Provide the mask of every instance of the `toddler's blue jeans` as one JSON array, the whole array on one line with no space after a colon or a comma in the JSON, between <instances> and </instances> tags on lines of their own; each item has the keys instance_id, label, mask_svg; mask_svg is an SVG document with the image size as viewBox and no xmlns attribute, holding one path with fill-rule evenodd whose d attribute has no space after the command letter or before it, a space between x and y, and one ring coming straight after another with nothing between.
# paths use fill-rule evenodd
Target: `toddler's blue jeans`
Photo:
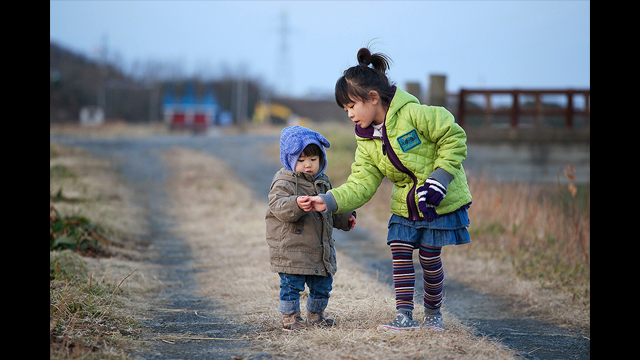
<instances>
[{"instance_id":1,"label":"toddler's blue jeans","mask_svg":"<svg viewBox=\"0 0 640 360\"><path fill-rule=\"evenodd\" d=\"M279 273L281 280L280 289L280 298L279 309L282 314L287 315L293 314L300 310L300 292L305 291L305 282L309 288L309 295L306 306L309 311L316 312L322 312L327 306L333 280L332 276L300 275Z\"/></svg>"}]
</instances>

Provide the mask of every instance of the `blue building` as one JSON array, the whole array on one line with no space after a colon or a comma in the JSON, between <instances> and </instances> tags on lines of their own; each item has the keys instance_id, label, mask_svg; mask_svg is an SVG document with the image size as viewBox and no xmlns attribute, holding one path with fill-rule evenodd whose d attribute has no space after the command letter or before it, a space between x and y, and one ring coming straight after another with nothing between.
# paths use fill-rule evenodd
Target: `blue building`
<instances>
[{"instance_id":1,"label":"blue building","mask_svg":"<svg viewBox=\"0 0 640 360\"><path fill-rule=\"evenodd\" d=\"M217 122L221 108L214 94L212 86L207 87L204 96L196 96L194 84L189 82L185 87L184 93L181 97L175 96L172 85L167 85L163 102L163 108L164 120L171 130L192 130L196 132L206 131L207 128Z\"/></svg>"}]
</instances>

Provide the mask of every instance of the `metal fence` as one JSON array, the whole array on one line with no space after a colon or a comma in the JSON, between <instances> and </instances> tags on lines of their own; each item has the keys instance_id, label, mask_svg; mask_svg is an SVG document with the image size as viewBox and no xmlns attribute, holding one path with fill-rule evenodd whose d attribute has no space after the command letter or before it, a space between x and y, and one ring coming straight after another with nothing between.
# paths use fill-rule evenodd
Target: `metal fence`
<instances>
[{"instance_id":1,"label":"metal fence","mask_svg":"<svg viewBox=\"0 0 640 360\"><path fill-rule=\"evenodd\" d=\"M473 118L483 126L491 127L496 125L495 120L499 118L507 118L508 122L504 124L509 127L516 128L525 126L537 128L543 126L543 118L550 117L563 119L563 128L568 129L574 128L576 116L580 118L582 126L589 126L590 116L590 89L537 90L515 89L461 89L458 96L456 120L461 127L469 126L469 120ZM560 100L546 101L544 97L560 97ZM528 119L525 123L524 118Z\"/></svg>"}]
</instances>

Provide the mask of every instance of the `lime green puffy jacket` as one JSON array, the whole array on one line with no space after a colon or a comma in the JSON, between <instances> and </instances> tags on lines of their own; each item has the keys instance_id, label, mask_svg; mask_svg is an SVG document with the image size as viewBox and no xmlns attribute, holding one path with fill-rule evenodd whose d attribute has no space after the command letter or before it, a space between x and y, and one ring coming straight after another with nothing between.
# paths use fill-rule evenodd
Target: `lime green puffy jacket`
<instances>
[{"instance_id":1,"label":"lime green puffy jacket","mask_svg":"<svg viewBox=\"0 0 640 360\"><path fill-rule=\"evenodd\" d=\"M354 162L351 167L351 173L346 183L329 191L333 196L338 206L337 214L359 208L372 198L385 176L394 184L391 196L390 211L394 214L413 220L424 220L423 214L419 212L417 205L418 199L416 191L436 168L441 168L453 177L447 188L447 194L436 209L439 216L450 213L470 204L472 200L462 163L467 156L466 134L460 126L455 123L453 115L443 107L421 105L415 97L396 87L382 130L382 138L373 136L373 126L363 129L356 125L357 147Z\"/></svg>"}]
</instances>

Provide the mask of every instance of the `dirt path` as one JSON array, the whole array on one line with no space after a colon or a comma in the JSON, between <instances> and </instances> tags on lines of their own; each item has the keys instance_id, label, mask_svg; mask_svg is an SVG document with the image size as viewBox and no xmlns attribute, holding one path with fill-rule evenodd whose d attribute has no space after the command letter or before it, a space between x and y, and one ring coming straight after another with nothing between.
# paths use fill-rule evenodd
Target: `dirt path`
<instances>
[{"instance_id":1,"label":"dirt path","mask_svg":"<svg viewBox=\"0 0 640 360\"><path fill-rule=\"evenodd\" d=\"M173 230L176 224L169 211L171 205L166 185L166 181L170 170L166 168L161 157L163 152L174 146L183 146L182 141L188 142L189 138L139 139L82 140L66 138L60 142L70 145L83 147L94 155L113 159L119 163L125 179L137 195L136 201L143 208L148 209L147 219L149 226L148 237L142 239L151 244L147 250L155 252L153 258L161 270L158 277L163 286L161 292L150 301L150 320L143 323L145 335L142 340L154 344L152 348L142 354L136 354L136 358L145 359L228 359L232 356L245 357L250 356L243 349L247 348L249 343L246 336L252 330L229 322L216 315L220 311L218 305L210 299L196 295L197 281L193 278L196 272L190 247ZM254 355L251 359L260 359Z\"/></svg>"},{"instance_id":2,"label":"dirt path","mask_svg":"<svg viewBox=\"0 0 640 360\"><path fill-rule=\"evenodd\" d=\"M249 179L248 187L255 190L257 196L266 199L269 184L274 173L281 165L273 161L260 161L259 155L265 152L267 146L278 140L276 136L238 135L237 136L177 137L164 136L141 139L97 139L93 140L52 137L52 142L84 147L95 155L109 157L119 161L125 178L135 187L139 202L149 210L150 235L148 240L157 254L157 262L163 269L160 280L167 286L153 301L155 310L151 313L152 319L145 323L148 340L155 339L153 348L137 357L147 359L171 359L186 358L229 359L232 355L252 359L271 358L268 354L246 352L253 329L235 324L219 316L219 305L213 300L196 295L197 282L194 278L198 270L190 265L194 256L173 229L175 221L167 210L171 205L167 195L165 182L169 173L161 158L162 152L174 146L185 147L204 152L225 160L240 179ZM587 359L590 355L590 342L587 338L541 322L532 318L524 318L513 311L508 301L475 292L447 277L445 286L447 293L446 308L476 330L478 336L486 336L506 345L526 359ZM347 233L335 232L342 250L365 263L373 275L377 272L379 280L391 284L390 259L386 247L361 230ZM189 339L185 341L174 341L180 337Z\"/></svg>"}]
</instances>

